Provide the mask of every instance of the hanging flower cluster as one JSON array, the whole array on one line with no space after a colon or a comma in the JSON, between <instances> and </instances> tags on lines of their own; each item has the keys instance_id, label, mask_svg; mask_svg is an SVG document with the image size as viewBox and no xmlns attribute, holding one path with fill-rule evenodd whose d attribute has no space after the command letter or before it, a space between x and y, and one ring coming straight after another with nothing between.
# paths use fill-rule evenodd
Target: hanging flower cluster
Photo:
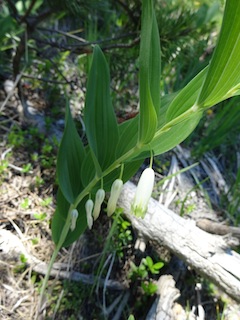
<instances>
[{"instance_id":1,"label":"hanging flower cluster","mask_svg":"<svg viewBox=\"0 0 240 320\"><path fill-rule=\"evenodd\" d=\"M88 199L85 205L85 206L87 221L88 228L91 229L93 225L93 223L99 216L101 209L102 204L105 198L105 190L103 189L99 189L96 194L95 199L95 204L92 199ZM120 179L116 179L113 183L111 188L110 195L107 206L107 214L109 218L114 212L115 212L117 204L118 199L122 190L123 185L123 181ZM77 217L78 217L77 211L75 208L72 212L72 220L70 228L72 232L75 229Z\"/></svg>"},{"instance_id":2,"label":"hanging flower cluster","mask_svg":"<svg viewBox=\"0 0 240 320\"><path fill-rule=\"evenodd\" d=\"M149 200L153 191L155 175L153 168L146 168L143 172L139 180L136 192L132 206L131 206L133 214L138 217L144 218L145 214L147 210ZM87 221L88 228L91 229L94 221L98 219L101 209L102 204L105 198L105 190L101 188L97 192L95 198L95 204L92 199L88 199L85 205ZM113 183L111 187L110 195L107 206L107 214L109 218L115 211L117 206L117 202L121 193L123 186L123 181L120 179L116 179ZM75 229L78 216L78 212L75 208L72 212L72 218L70 228L72 232Z\"/></svg>"}]
</instances>

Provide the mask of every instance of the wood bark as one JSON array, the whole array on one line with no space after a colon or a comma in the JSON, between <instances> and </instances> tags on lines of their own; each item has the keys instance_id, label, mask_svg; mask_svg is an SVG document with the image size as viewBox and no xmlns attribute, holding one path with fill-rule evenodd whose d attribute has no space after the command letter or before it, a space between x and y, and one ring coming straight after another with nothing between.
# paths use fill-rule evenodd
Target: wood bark
<instances>
[{"instance_id":1,"label":"wood bark","mask_svg":"<svg viewBox=\"0 0 240 320\"><path fill-rule=\"evenodd\" d=\"M229 239L233 239L229 236L222 236L210 234L197 227L195 221L183 218L160 204L155 200L151 198L149 202L148 211L144 219L137 218L131 214L131 205L136 191L136 187L132 182L127 182L124 186L122 193L119 199L118 205L123 208L128 218L131 222L133 227L146 241L151 240L155 243L164 246L203 276L207 278L218 286L236 301L240 302L240 255L229 247Z\"/></svg>"}]
</instances>

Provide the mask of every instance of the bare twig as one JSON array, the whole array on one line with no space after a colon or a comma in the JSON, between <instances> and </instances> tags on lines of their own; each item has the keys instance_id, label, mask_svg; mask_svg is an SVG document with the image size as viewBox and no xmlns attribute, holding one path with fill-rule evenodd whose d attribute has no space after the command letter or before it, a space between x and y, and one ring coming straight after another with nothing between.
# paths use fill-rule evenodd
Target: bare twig
<instances>
[{"instance_id":1,"label":"bare twig","mask_svg":"<svg viewBox=\"0 0 240 320\"><path fill-rule=\"evenodd\" d=\"M66 45L61 43L51 42L34 37L33 37L35 40L42 44L47 45L51 47L57 48L60 50L68 50L76 54L88 54L92 53L92 45L104 43L106 41L105 40L89 42L85 43L77 44L68 44ZM115 43L107 45L102 45L101 48L104 51L106 51L119 48L126 49L131 48L135 46L139 43L140 39L141 38L137 37L129 43Z\"/></svg>"},{"instance_id":2,"label":"bare twig","mask_svg":"<svg viewBox=\"0 0 240 320\"><path fill-rule=\"evenodd\" d=\"M73 35L72 32L65 32L57 29L53 29L41 27L37 27L37 30L43 31L47 31L53 33L58 33L65 36L73 39L76 40L81 43L81 46L89 46L97 44L101 44L105 43L114 42L124 39L136 37L136 36L138 33L136 32L124 34L120 34L120 35L103 39L91 41L88 41L83 38ZM76 45L79 46L79 44Z\"/></svg>"},{"instance_id":3,"label":"bare twig","mask_svg":"<svg viewBox=\"0 0 240 320\"><path fill-rule=\"evenodd\" d=\"M21 17L20 21L20 23L25 22L26 22L27 17L29 16L32 10L35 5L35 3L38 1L36 0L32 0L28 8L23 16Z\"/></svg>"},{"instance_id":4,"label":"bare twig","mask_svg":"<svg viewBox=\"0 0 240 320\"><path fill-rule=\"evenodd\" d=\"M232 236L237 238L240 239L240 229L239 227L235 227L224 225L221 223L216 222L206 219L201 219L196 222L196 224L197 226L202 229L208 232L213 234L224 235L232 235Z\"/></svg>"},{"instance_id":5,"label":"bare twig","mask_svg":"<svg viewBox=\"0 0 240 320\"><path fill-rule=\"evenodd\" d=\"M44 78L38 77L40 76L36 76L24 74L21 76L24 78L32 79L36 79L36 80L48 83L61 84L66 85L64 84L69 84L69 82L58 81Z\"/></svg>"},{"instance_id":6,"label":"bare twig","mask_svg":"<svg viewBox=\"0 0 240 320\"><path fill-rule=\"evenodd\" d=\"M129 43L122 43L107 45L102 48L104 50L110 50L119 48L124 49L132 48L133 47L140 43L140 37L138 37Z\"/></svg>"}]
</instances>

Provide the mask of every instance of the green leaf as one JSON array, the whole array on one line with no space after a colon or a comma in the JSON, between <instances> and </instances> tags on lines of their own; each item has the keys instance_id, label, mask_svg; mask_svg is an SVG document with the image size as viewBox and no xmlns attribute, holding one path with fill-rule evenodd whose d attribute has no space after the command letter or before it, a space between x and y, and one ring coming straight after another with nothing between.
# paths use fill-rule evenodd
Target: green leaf
<instances>
[{"instance_id":1,"label":"green leaf","mask_svg":"<svg viewBox=\"0 0 240 320\"><path fill-rule=\"evenodd\" d=\"M173 148L180 143L185 140L196 127L200 120L202 116L202 112L196 112L191 115L187 118L169 128L169 129L165 131L166 130L159 129L150 144L150 148L154 151L154 155L158 155L168 151ZM147 151L147 147L146 150L144 151Z\"/></svg>"},{"instance_id":2,"label":"green leaf","mask_svg":"<svg viewBox=\"0 0 240 320\"><path fill-rule=\"evenodd\" d=\"M55 244L58 244L62 231L66 222L68 212L70 205L68 202L65 198L60 189L58 190L57 199L57 207L54 214L52 221L51 227L52 231L52 238ZM85 209L85 203L87 199L87 197L85 197L78 206L77 208L78 212L78 218L76 223L76 227L73 231L69 230L63 246L64 247L68 246L78 239L81 234L86 230L87 226L86 214Z\"/></svg>"},{"instance_id":3,"label":"green leaf","mask_svg":"<svg viewBox=\"0 0 240 320\"><path fill-rule=\"evenodd\" d=\"M155 270L159 270L164 266L164 262L158 262L153 265L153 266Z\"/></svg>"},{"instance_id":4,"label":"green leaf","mask_svg":"<svg viewBox=\"0 0 240 320\"><path fill-rule=\"evenodd\" d=\"M51 223L52 237L53 240L55 244L57 244L59 240L62 230L65 224L70 204L66 199L61 191L61 190L59 187L57 194L57 206Z\"/></svg>"},{"instance_id":5,"label":"green leaf","mask_svg":"<svg viewBox=\"0 0 240 320\"><path fill-rule=\"evenodd\" d=\"M93 57L87 88L86 101L84 113L84 118L87 136L89 145L96 157L102 170L106 169L115 159L115 152L118 141L118 127L111 101L110 94L110 76L107 62L101 50L98 46L94 47Z\"/></svg>"},{"instance_id":6,"label":"green leaf","mask_svg":"<svg viewBox=\"0 0 240 320\"><path fill-rule=\"evenodd\" d=\"M66 111L66 117L65 121L66 123L63 137L60 146L58 154L57 163L57 174L59 185L65 197L69 202L69 203L73 203L78 195L82 189L81 176L81 165L85 156L85 151L81 140L78 134L73 121L70 110L67 104Z\"/></svg>"},{"instance_id":7,"label":"green leaf","mask_svg":"<svg viewBox=\"0 0 240 320\"><path fill-rule=\"evenodd\" d=\"M119 143L117 147L117 157L119 157L126 153L135 147L137 142L138 134L138 120L139 116L138 115L134 118L126 121L119 126L119 132L120 136ZM176 97L177 93L174 93L163 96L161 100L161 106L158 118L158 125L159 131L166 123L166 112L169 106L175 97ZM147 146L147 152L145 147L140 149L136 149L136 153L132 155L132 159L138 160L146 158L150 156L150 146Z\"/></svg>"},{"instance_id":8,"label":"green leaf","mask_svg":"<svg viewBox=\"0 0 240 320\"><path fill-rule=\"evenodd\" d=\"M119 136L120 134L119 142L116 149L117 157L118 158L126 153L137 145L138 137L138 130L139 116L137 115L136 117L126 121L119 126Z\"/></svg>"},{"instance_id":9,"label":"green leaf","mask_svg":"<svg viewBox=\"0 0 240 320\"><path fill-rule=\"evenodd\" d=\"M68 214L68 209L69 211L70 204L64 196L60 188L58 188L57 197L57 208L59 213L62 217L66 219Z\"/></svg>"},{"instance_id":10,"label":"green leaf","mask_svg":"<svg viewBox=\"0 0 240 320\"><path fill-rule=\"evenodd\" d=\"M157 126L157 116L160 106L160 83L161 65L160 48L158 28L152 2L151 0L144 0L142 8L142 22L141 33L140 54L139 58L140 72L139 79L140 101L139 131L138 142L139 145L148 144L154 136Z\"/></svg>"},{"instance_id":11,"label":"green leaf","mask_svg":"<svg viewBox=\"0 0 240 320\"><path fill-rule=\"evenodd\" d=\"M176 96L172 101L169 106L166 115L166 123L178 117L188 110L193 107L196 101L207 73L208 69L209 68L205 68L192 79Z\"/></svg>"},{"instance_id":12,"label":"green leaf","mask_svg":"<svg viewBox=\"0 0 240 320\"><path fill-rule=\"evenodd\" d=\"M155 155L159 155L173 148L187 138L200 121L202 114L202 110L198 109L194 110L195 101L196 101L207 72L207 68L205 68L180 91L179 93L164 97L162 100L161 115L160 113L158 128L154 137L148 147L143 150L144 152L138 158L145 155L151 147Z\"/></svg>"},{"instance_id":13,"label":"green leaf","mask_svg":"<svg viewBox=\"0 0 240 320\"><path fill-rule=\"evenodd\" d=\"M94 162L92 158L92 152L91 152L88 147L87 152L87 154L83 162L81 169L82 182L84 187L86 187L94 177L95 175L95 169Z\"/></svg>"},{"instance_id":14,"label":"green leaf","mask_svg":"<svg viewBox=\"0 0 240 320\"><path fill-rule=\"evenodd\" d=\"M153 139L150 144L150 147L154 153L154 155L158 155L168 151L173 148L178 144L185 140L195 128L199 122L202 116L202 112L203 111L199 110L192 112L191 108L196 100L199 90L198 86L199 82L203 81L204 77L204 71L197 76L184 88L175 96L175 94L172 94L163 98L161 111L162 111L161 117L162 121L159 122L159 126ZM149 152L149 147L142 151Z\"/></svg>"},{"instance_id":15,"label":"green leaf","mask_svg":"<svg viewBox=\"0 0 240 320\"><path fill-rule=\"evenodd\" d=\"M124 169L122 179L124 183L126 182L137 172L141 165L143 161L143 159L140 159L132 161L125 163L124 164ZM104 187L105 191L110 191L111 186L114 180L115 180L118 178L119 178L120 171L120 167L115 170L111 172L111 173L104 177L103 182L104 180Z\"/></svg>"},{"instance_id":16,"label":"green leaf","mask_svg":"<svg viewBox=\"0 0 240 320\"><path fill-rule=\"evenodd\" d=\"M151 268L153 265L153 261L151 257L149 256L147 256L146 259L146 263L149 268Z\"/></svg>"},{"instance_id":17,"label":"green leaf","mask_svg":"<svg viewBox=\"0 0 240 320\"><path fill-rule=\"evenodd\" d=\"M216 48L215 49L212 60L209 67L207 75L197 102L197 105L203 108L207 108L212 106L223 100L224 100L234 95L240 88L240 17L240 0L227 0L226 3L222 25Z\"/></svg>"}]
</instances>

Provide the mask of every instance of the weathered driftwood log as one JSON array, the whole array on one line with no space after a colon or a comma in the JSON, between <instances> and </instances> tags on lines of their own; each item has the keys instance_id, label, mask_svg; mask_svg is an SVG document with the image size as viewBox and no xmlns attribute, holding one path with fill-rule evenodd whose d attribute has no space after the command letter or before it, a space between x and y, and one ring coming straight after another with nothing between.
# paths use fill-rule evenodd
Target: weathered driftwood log
<instances>
[{"instance_id":1,"label":"weathered driftwood log","mask_svg":"<svg viewBox=\"0 0 240 320\"><path fill-rule=\"evenodd\" d=\"M137 187L133 183L129 182L124 185L123 191L119 200L118 205L123 208L128 218L131 222L133 227L138 231L143 238L165 246L173 253L183 260L198 272L221 288L234 299L240 302L240 255L231 249L228 244L226 236L213 235L206 232L197 227L194 221L183 218L161 205L155 199L150 199L147 213L144 219L139 219L130 214L131 210L131 204Z\"/></svg>"}]
</instances>

